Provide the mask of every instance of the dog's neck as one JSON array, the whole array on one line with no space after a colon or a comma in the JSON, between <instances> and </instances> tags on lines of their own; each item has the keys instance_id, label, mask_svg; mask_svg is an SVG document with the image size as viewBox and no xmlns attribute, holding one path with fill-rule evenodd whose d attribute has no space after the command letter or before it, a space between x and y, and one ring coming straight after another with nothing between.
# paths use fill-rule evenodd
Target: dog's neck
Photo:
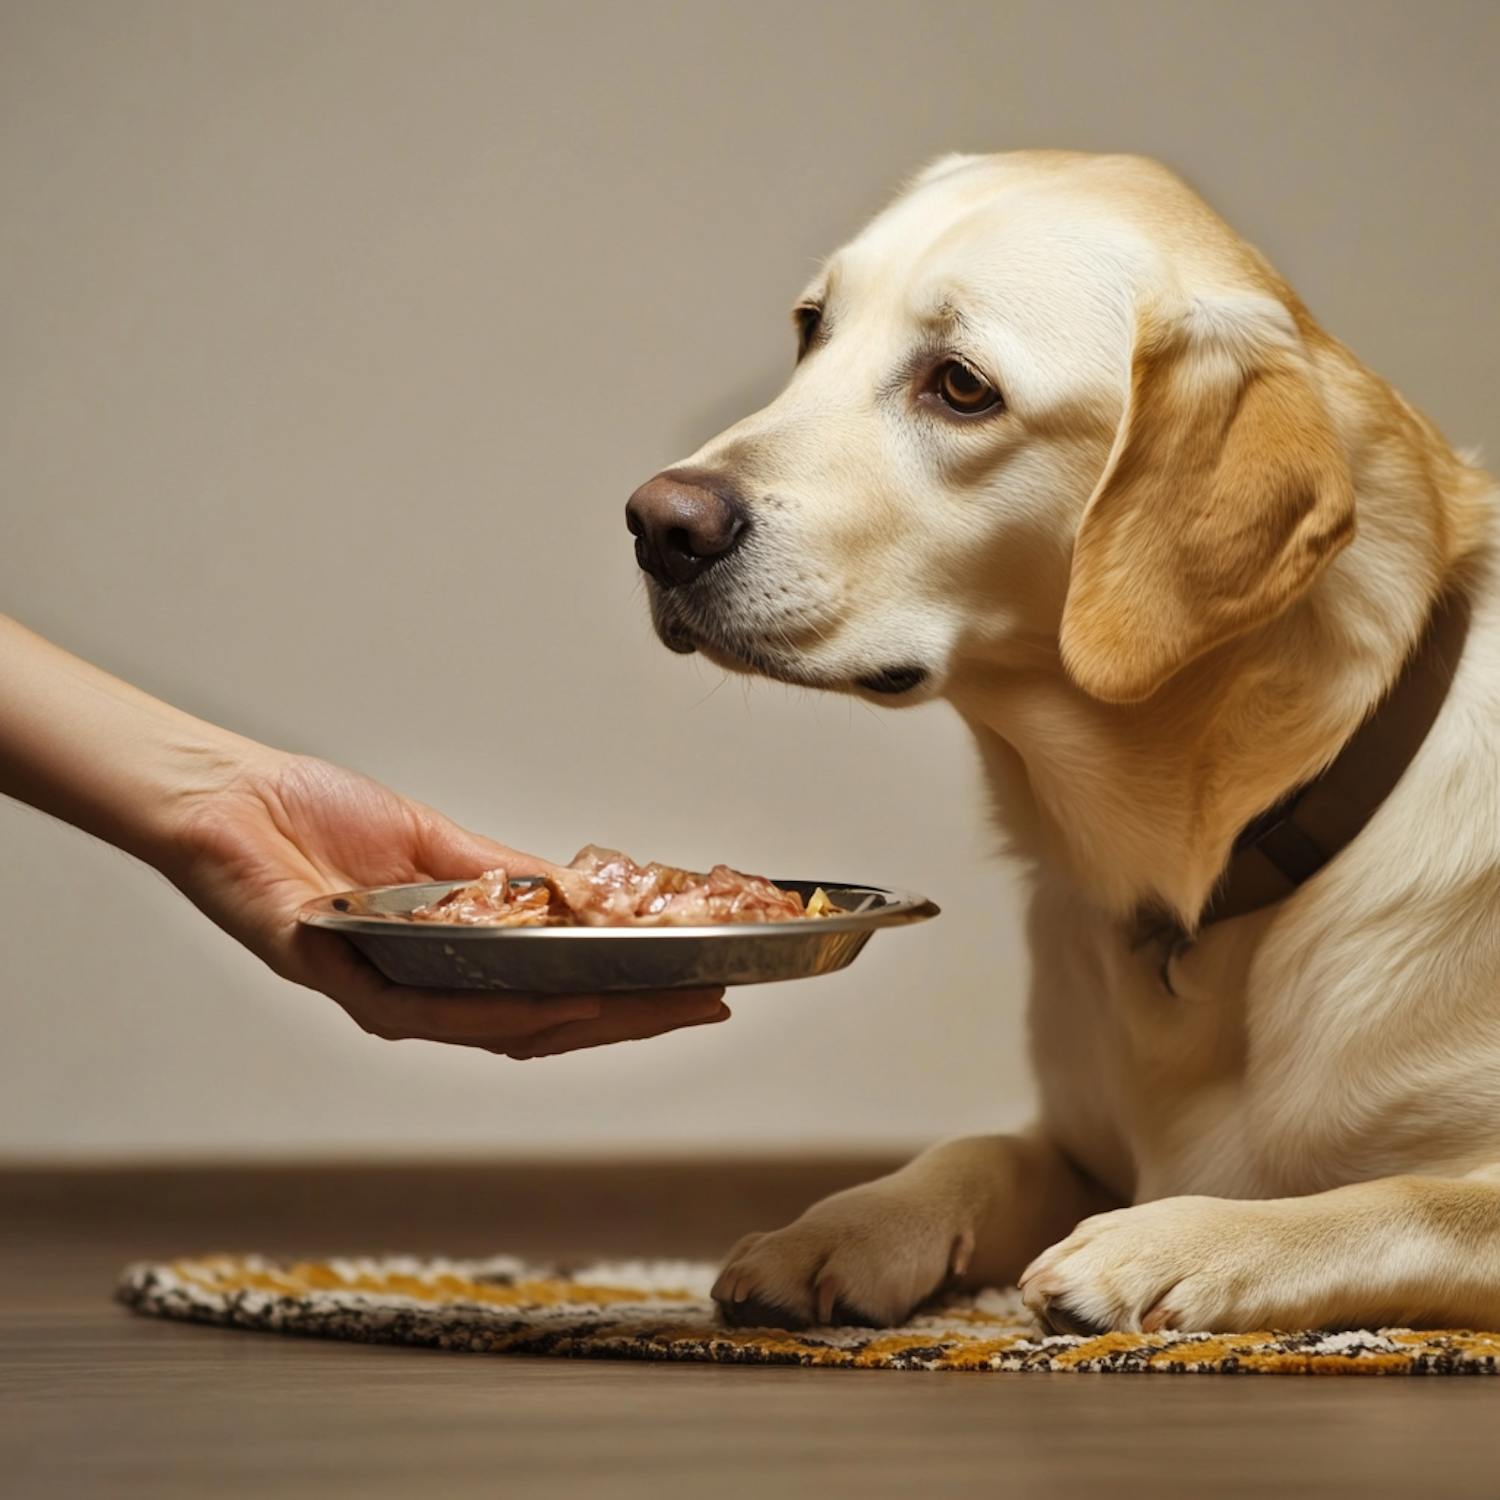
<instances>
[{"instance_id":1,"label":"dog's neck","mask_svg":"<svg viewBox=\"0 0 1500 1500\"><path fill-rule=\"evenodd\" d=\"M1438 719L1456 676L1468 635L1471 608L1466 592L1457 588L1438 601L1418 646L1408 659L1396 683L1315 780L1302 784L1240 832L1223 876L1199 920L1199 926L1212 925L1281 901L1307 882L1359 835L1405 774Z\"/></svg>"},{"instance_id":2,"label":"dog's neck","mask_svg":"<svg viewBox=\"0 0 1500 1500\"><path fill-rule=\"evenodd\" d=\"M951 697L976 734L995 795L996 813L1015 853L1039 866L1060 867L1121 919L1152 910L1183 931L1192 932L1208 914L1242 832L1262 813L1322 773L1352 741L1351 755L1369 757L1361 727L1399 679L1398 694L1412 695L1404 665L1417 654L1419 700L1435 691L1434 716L1463 631L1440 630L1441 651L1416 650L1432 613L1433 597L1414 589L1406 600L1363 598L1350 582L1364 571L1350 568L1281 620L1194 663L1146 703L1122 707L1100 703L1081 692L1058 664L988 665L956 674ZM1377 743L1373 755L1414 754L1427 725L1389 745ZM1344 767L1344 778L1365 796L1369 770ZM1392 711L1407 714L1413 707L1402 698ZM1348 821L1340 807L1333 822Z\"/></svg>"},{"instance_id":3,"label":"dog's neck","mask_svg":"<svg viewBox=\"0 0 1500 1500\"><path fill-rule=\"evenodd\" d=\"M1219 879L1239 832L1252 818L1323 767L1358 726L1387 684L1373 663L1361 663L1320 684L1306 664L1336 654L1327 648L1300 650L1291 642L1275 652L1294 679L1249 659L1243 646L1216 672L1205 662L1144 704L1123 707L1100 703L1081 692L1062 671L1011 672L997 667L967 676L952 697L976 735L995 795L996 815L1016 855L1045 868L1061 869L1118 918L1152 907L1190 931ZM1294 638L1321 633L1310 621Z\"/></svg>"},{"instance_id":4,"label":"dog's neck","mask_svg":"<svg viewBox=\"0 0 1500 1500\"><path fill-rule=\"evenodd\" d=\"M1222 690L1193 701L1187 693L1165 692L1149 704L1120 708L1089 700L1061 674L1022 675L990 684L997 691L953 695L978 740L995 795L997 817L1016 855L1045 867L1061 867L1111 913L1123 918L1144 908L1158 910L1185 929L1193 930L1225 867L1238 834L1252 818L1323 768L1359 725L1386 685L1367 668L1319 692L1310 681L1289 692L1258 672L1260 693Z\"/></svg>"}]
</instances>

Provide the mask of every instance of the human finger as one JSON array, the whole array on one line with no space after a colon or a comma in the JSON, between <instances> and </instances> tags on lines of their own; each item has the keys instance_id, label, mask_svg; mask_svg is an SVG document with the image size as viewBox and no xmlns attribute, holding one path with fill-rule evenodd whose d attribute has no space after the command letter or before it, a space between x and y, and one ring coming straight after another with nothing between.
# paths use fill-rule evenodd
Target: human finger
<instances>
[{"instance_id":1,"label":"human finger","mask_svg":"<svg viewBox=\"0 0 1500 1500\"><path fill-rule=\"evenodd\" d=\"M513 1045L528 1045L532 1039L562 1025L597 1020L603 1006L598 996L418 990L407 986L377 985L363 995L334 997L366 1030L390 1040L426 1040L500 1050Z\"/></svg>"},{"instance_id":2,"label":"human finger","mask_svg":"<svg viewBox=\"0 0 1500 1500\"><path fill-rule=\"evenodd\" d=\"M517 992L430 989L394 984L337 935L305 929L301 947L310 960L296 976L305 985L322 991L341 1005L363 1030L387 1039L422 1039L496 1049L567 1023L597 1018L604 1004L597 995L546 995Z\"/></svg>"},{"instance_id":3,"label":"human finger","mask_svg":"<svg viewBox=\"0 0 1500 1500\"><path fill-rule=\"evenodd\" d=\"M722 989L614 993L606 996L425 989L392 983L345 940L334 934L304 927L298 932L299 945L316 956L315 971L295 977L335 999L365 1031L389 1040L415 1039L478 1047L518 1058L536 1057L660 1035L678 1028L727 1020L731 1012L721 1003Z\"/></svg>"},{"instance_id":4,"label":"human finger","mask_svg":"<svg viewBox=\"0 0 1500 1500\"><path fill-rule=\"evenodd\" d=\"M730 1020L731 1010L719 998L723 991L696 991L642 996L608 996L599 1016L564 1023L513 1044L494 1049L519 1061L626 1041L647 1039L678 1029Z\"/></svg>"}]
</instances>

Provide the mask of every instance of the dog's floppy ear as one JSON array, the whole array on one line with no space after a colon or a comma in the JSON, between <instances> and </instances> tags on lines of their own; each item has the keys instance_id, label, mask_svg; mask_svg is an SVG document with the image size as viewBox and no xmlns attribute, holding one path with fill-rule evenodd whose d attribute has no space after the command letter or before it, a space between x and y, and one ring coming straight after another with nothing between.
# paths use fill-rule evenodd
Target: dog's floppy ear
<instances>
[{"instance_id":1,"label":"dog's floppy ear","mask_svg":"<svg viewBox=\"0 0 1500 1500\"><path fill-rule=\"evenodd\" d=\"M1179 669L1210 648L1274 617L1294 601L1353 535L1355 508L1351 474L1285 310L1258 297L1198 306L1179 318L1143 317L1135 341L1130 398L1109 463L1085 511L1077 536L1061 633L1062 660L1076 682L1099 700L1128 704L1148 697Z\"/></svg>"}]
</instances>

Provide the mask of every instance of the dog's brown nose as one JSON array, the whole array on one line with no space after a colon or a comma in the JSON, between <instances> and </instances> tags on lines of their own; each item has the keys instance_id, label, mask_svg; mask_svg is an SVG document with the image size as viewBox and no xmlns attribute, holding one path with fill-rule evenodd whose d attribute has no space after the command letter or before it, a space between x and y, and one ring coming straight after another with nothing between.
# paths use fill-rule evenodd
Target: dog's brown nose
<instances>
[{"instance_id":1,"label":"dog's brown nose","mask_svg":"<svg viewBox=\"0 0 1500 1500\"><path fill-rule=\"evenodd\" d=\"M636 536L635 551L640 566L665 588L689 583L735 548L747 524L745 506L722 477L693 470L668 470L645 483L633 494L626 507L627 528Z\"/></svg>"}]
</instances>

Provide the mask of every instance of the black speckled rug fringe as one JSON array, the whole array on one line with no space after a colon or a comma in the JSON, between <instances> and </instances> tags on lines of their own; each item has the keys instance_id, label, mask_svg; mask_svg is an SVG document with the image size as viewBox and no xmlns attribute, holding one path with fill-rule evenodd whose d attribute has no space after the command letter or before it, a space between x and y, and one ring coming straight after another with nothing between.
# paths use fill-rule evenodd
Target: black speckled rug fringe
<instances>
[{"instance_id":1,"label":"black speckled rug fringe","mask_svg":"<svg viewBox=\"0 0 1500 1500\"><path fill-rule=\"evenodd\" d=\"M993 1371L1428 1375L1500 1373L1500 1334L1451 1331L1270 1332L1243 1334L1110 1334L1091 1338L1039 1335L1013 1289L954 1299L898 1328L734 1329L718 1324L708 1292L715 1272L707 1264L663 1261L601 1264L567 1271L504 1257L467 1262L390 1257L290 1263L253 1256L223 1255L130 1266L121 1279L118 1298L140 1314L264 1332L481 1353L546 1355L554 1357L977 1372Z\"/></svg>"}]
</instances>

